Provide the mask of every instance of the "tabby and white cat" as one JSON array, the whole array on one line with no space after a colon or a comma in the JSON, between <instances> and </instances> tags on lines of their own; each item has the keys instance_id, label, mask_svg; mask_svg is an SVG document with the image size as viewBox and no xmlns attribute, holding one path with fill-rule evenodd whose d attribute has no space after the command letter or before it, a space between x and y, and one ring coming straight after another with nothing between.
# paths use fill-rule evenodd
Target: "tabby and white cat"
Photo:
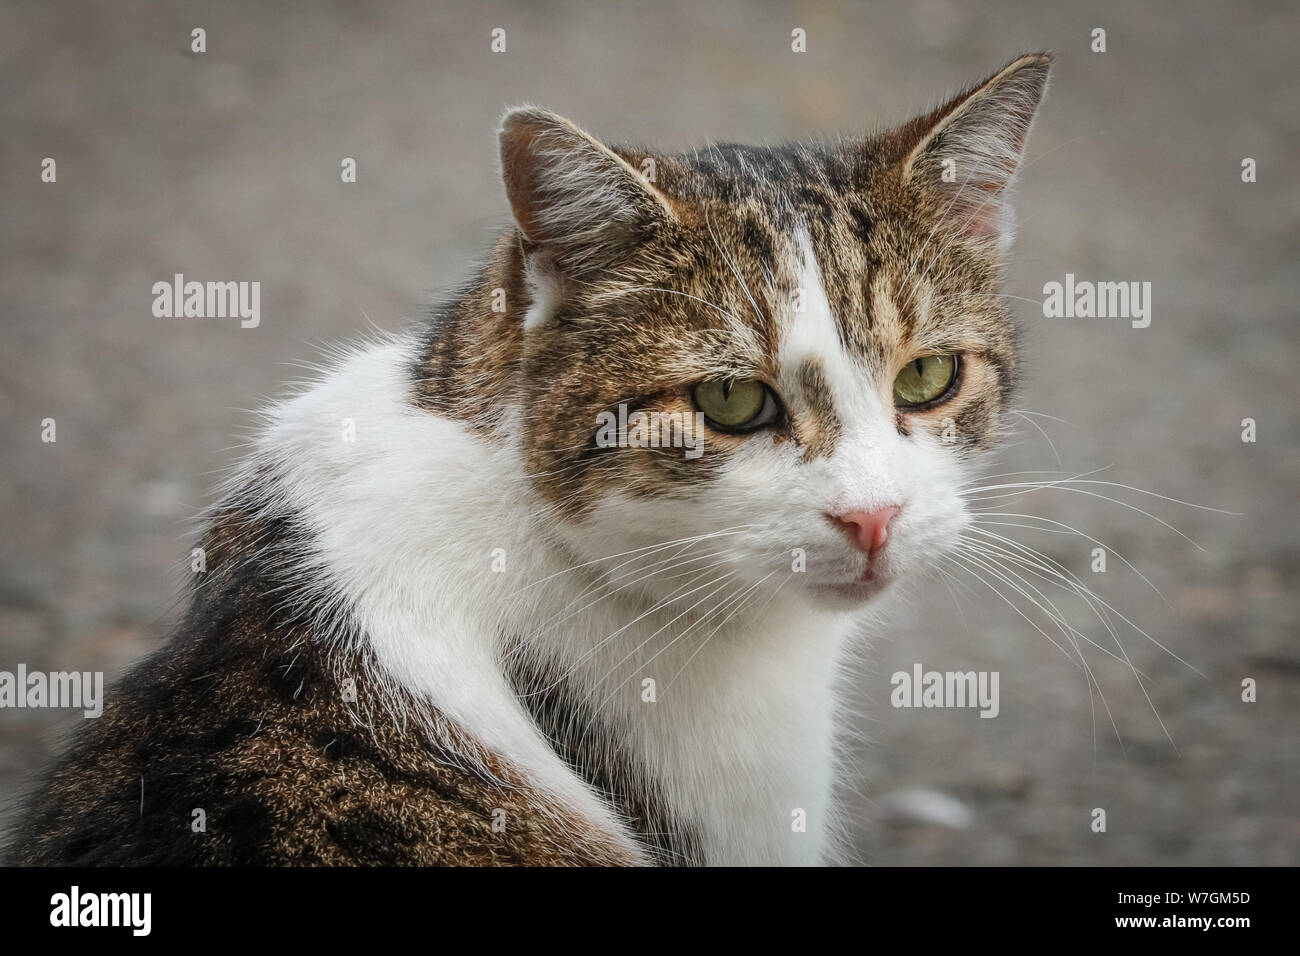
<instances>
[{"instance_id":1,"label":"tabby and white cat","mask_svg":"<svg viewBox=\"0 0 1300 956\"><path fill-rule=\"evenodd\" d=\"M809 864L840 859L833 799L838 671L891 581L925 574L969 521L959 490L973 458L996 441L1016 376L1015 331L997 288L1011 225L1006 195L1049 75L1049 56L1026 55L932 112L886 134L822 145L718 146L679 156L603 145L564 119L534 107L509 112L500 134L502 177L515 221L473 282L422 329L353 351L320 381L274 408L206 533L207 565L178 634L122 681L37 794L11 846L18 860L49 863ZM595 439L601 422L620 409L704 419L702 454Z\"/></svg>"}]
</instances>

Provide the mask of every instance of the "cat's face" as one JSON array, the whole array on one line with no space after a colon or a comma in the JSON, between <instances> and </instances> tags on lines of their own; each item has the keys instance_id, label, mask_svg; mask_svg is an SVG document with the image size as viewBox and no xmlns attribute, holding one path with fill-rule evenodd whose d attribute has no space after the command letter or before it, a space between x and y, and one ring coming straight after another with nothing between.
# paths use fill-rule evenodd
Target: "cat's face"
<instances>
[{"instance_id":1,"label":"cat's face","mask_svg":"<svg viewBox=\"0 0 1300 956\"><path fill-rule=\"evenodd\" d=\"M719 147L673 158L635 150L609 151L559 118L533 110L511 113L502 132L506 182L527 249L533 296L523 336L521 432L528 472L557 515L557 530L583 561L603 561L607 573L653 597L697 587L705 607L750 587L803 595L825 606L856 607L894 580L924 571L955 540L968 519L961 490L970 458L997 441L1016 373L1014 332L997 286L1008 221L1004 195L1046 79L1047 59L1029 56L930 115L886 136L829 147Z\"/></svg>"}]
</instances>

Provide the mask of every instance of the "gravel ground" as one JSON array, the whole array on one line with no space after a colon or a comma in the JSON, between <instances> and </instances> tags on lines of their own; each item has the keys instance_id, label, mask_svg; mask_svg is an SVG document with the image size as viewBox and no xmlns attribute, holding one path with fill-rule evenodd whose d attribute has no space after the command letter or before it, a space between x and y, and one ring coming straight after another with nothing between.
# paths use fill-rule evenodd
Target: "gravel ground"
<instances>
[{"instance_id":1,"label":"gravel ground","mask_svg":"<svg viewBox=\"0 0 1300 956\"><path fill-rule=\"evenodd\" d=\"M1088 3L1060 11L1040 2L879 4L818 3L508 4L25 3L1 5L0 274L4 480L0 487L0 668L120 670L160 642L173 618L195 514L253 408L326 342L410 322L425 301L454 285L506 218L494 162L494 124L506 104L547 104L608 138L681 147L712 140L761 141L851 130L899 120L1024 50L1054 49L1060 59L1019 193L1021 229L1009 292L1019 295L1031 379L1020 399L1044 433L1026 424L992 471L1108 469L1098 476L1239 514L1225 515L1129 494L1182 532L1098 498L1056 490L1031 493L1005 507L1079 526L1142 569L1161 597L1116 559L1095 575L1086 539L1009 529L1077 573L1168 651L1130 629L1118 635L1145 681L1093 648L1086 653L1116 727L1075 661L971 576L957 589L920 581L853 681L863 714L845 791L860 859L873 864L1293 864L1298 857L1300 651L1296 649L1297 344L1300 85L1293 58L1300 13L1295 3ZM174 273L261 281L262 325L154 319L150 287ZM1000 672L1001 715L982 721L973 711L892 709L889 676L920 661L928 668ZM1152 282L1152 324L1041 317L1042 284L1065 277ZM71 722L49 711L0 710L0 803L17 793ZM359 182L338 182L343 156L358 159ZM40 161L57 159L57 184L39 182ZM792 28L807 30L808 53L789 52ZM188 51L194 26L207 29L207 53ZM1090 832L1091 808L1107 809L1108 832ZM491 28L507 29L506 53L489 52ZM1240 162L1257 159L1258 183L1241 182ZM1258 703L1240 701L1244 677L1258 681ZM1107 30L1107 53L1089 51L1094 27ZM39 441L45 417L57 419L57 443ZM1245 417L1257 420L1258 441L1240 440ZM1095 625L1088 635L1113 651L1116 643ZM1060 605L1084 629L1088 609Z\"/></svg>"}]
</instances>

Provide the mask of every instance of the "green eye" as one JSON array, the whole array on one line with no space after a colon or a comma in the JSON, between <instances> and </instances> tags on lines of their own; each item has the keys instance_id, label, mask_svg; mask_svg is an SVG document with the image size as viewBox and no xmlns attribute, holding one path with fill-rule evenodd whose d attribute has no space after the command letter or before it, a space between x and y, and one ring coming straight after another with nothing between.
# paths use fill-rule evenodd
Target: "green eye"
<instances>
[{"instance_id":1,"label":"green eye","mask_svg":"<svg viewBox=\"0 0 1300 956\"><path fill-rule=\"evenodd\" d=\"M693 391L693 398L697 408L704 414L713 426L725 431L747 431L769 424L776 416L776 404L767 386L759 380L710 380L697 385Z\"/></svg>"},{"instance_id":2,"label":"green eye","mask_svg":"<svg viewBox=\"0 0 1300 956\"><path fill-rule=\"evenodd\" d=\"M942 397L954 381L957 364L955 355L933 355L916 358L901 370L894 382L893 390L896 406L913 406L924 405Z\"/></svg>"}]
</instances>

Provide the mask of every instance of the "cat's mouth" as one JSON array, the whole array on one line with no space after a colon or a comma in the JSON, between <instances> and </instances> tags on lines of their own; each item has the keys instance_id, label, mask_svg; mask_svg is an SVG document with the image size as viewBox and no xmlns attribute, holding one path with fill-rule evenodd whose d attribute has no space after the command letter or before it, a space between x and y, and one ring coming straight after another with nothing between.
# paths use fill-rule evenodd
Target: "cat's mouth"
<instances>
[{"instance_id":1,"label":"cat's mouth","mask_svg":"<svg viewBox=\"0 0 1300 956\"><path fill-rule=\"evenodd\" d=\"M860 576L853 581L837 583L819 584L814 586L816 591L823 596L854 604L862 603L871 599L883 591L891 581L891 576L872 566L868 566Z\"/></svg>"}]
</instances>

